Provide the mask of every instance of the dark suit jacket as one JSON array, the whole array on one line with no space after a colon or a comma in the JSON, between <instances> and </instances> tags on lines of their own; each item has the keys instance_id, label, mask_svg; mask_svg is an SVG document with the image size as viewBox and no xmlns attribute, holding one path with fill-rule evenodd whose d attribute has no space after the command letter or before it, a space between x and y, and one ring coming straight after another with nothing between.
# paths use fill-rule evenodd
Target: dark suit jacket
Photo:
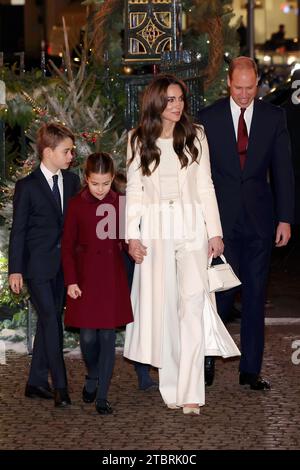
<instances>
[{"instance_id":1,"label":"dark suit jacket","mask_svg":"<svg viewBox=\"0 0 300 470\"><path fill-rule=\"evenodd\" d=\"M21 273L24 278L46 280L54 278L60 268L61 260L61 239L64 217L69 199L79 190L80 184L79 177L68 171L62 170L64 191L63 214L61 214L48 183L39 167L29 175L16 183L14 198L14 210L12 230L10 235L9 256L9 274L16 273Z\"/></svg>"},{"instance_id":2,"label":"dark suit jacket","mask_svg":"<svg viewBox=\"0 0 300 470\"><path fill-rule=\"evenodd\" d=\"M273 236L275 221L292 223L294 215L294 179L290 151L290 145L284 111L273 105L255 99L248 146L246 163L243 171L241 171L233 122L231 112L229 98L225 98L202 110L199 116L200 123L204 125L209 144L212 174L216 192L224 235L229 236L241 211L242 207L246 210L258 235L262 237ZM272 192L269 175L271 177L274 194Z\"/></svg>"}]
</instances>

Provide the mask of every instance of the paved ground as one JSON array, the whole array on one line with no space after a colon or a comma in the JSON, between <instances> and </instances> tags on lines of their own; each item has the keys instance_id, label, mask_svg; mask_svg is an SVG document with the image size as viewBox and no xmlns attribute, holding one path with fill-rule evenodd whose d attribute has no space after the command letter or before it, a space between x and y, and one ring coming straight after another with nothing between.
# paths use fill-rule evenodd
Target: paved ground
<instances>
[{"instance_id":1,"label":"paved ground","mask_svg":"<svg viewBox=\"0 0 300 470\"><path fill-rule=\"evenodd\" d=\"M116 413L103 417L96 413L93 405L84 404L81 400L81 393L84 370L81 359L66 357L73 406L68 409L55 409L51 401L26 399L23 394L28 371L29 356L8 353L7 364L0 366L0 449L54 449L137 450L141 449L154 450L249 449L300 449L300 365L294 365L291 360L293 342L298 341L299 353L294 355L300 360L300 325L270 326L266 328L266 346L264 373L272 382L272 391L262 392L246 390L237 384L238 360L225 361L218 360L215 384L207 389L206 404L199 417L184 416L180 410L170 410L165 407L158 392L142 392L137 389L134 368L118 354L109 397ZM231 324L230 330L235 340L239 343L238 324Z\"/></svg>"},{"instance_id":2,"label":"paved ground","mask_svg":"<svg viewBox=\"0 0 300 470\"><path fill-rule=\"evenodd\" d=\"M85 372L81 359L66 355L71 397L74 404L68 409L55 409L51 401L28 399L24 397L24 386L27 379L30 357L11 352L7 353L7 364L0 367L0 450L26 449L65 449L126 450L184 450L273 449L291 450L300 449L300 250L299 243L283 250L274 250L270 280L268 289L267 322L288 323L266 327L266 343L263 375L272 380L272 390L265 392L251 391L238 386L238 359L226 361L217 360L216 380L213 386L207 389L206 402L199 417L184 416L180 410L170 410L165 407L158 392L143 393L137 389L136 378L132 365L124 360L119 352L117 356L116 365L110 391L110 399L115 411L112 416L103 417L96 413L94 406L85 404L81 401L81 391ZM239 345L239 319L228 326L235 340ZM292 353L297 364L292 362Z\"/></svg>"}]
</instances>

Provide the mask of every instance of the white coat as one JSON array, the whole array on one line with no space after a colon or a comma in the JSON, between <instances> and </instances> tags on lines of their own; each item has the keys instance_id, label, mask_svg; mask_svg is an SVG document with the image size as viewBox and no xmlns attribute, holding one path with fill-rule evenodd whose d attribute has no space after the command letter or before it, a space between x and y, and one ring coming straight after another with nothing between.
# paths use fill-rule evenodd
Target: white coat
<instances>
[{"instance_id":1,"label":"white coat","mask_svg":"<svg viewBox=\"0 0 300 470\"><path fill-rule=\"evenodd\" d=\"M140 167L140 159L137 151L134 160L128 167L126 201L126 239L139 239L147 248L147 255L142 263L135 266L131 297L134 316L134 323L127 324L124 349L124 356L139 362L150 364L156 367L162 367L162 338L164 295L163 281L164 277L163 252L163 243L160 236L161 222L161 213L160 184L158 167L150 176L143 176ZM200 251L202 263L201 275L203 288L206 294L204 317L205 355L220 355L224 357L239 355L239 351L216 312L214 297L208 291L207 268L207 261L208 239L218 236L222 236L222 231L214 188L211 176L209 152L206 138L203 129L198 131L199 141L195 138L195 144L199 151L197 162L190 163L192 158L187 154L189 165L182 169L178 159L178 172L179 192L182 205L185 230L185 249L189 251ZM128 151L128 161L131 157L130 136L129 134Z\"/></svg>"}]
</instances>

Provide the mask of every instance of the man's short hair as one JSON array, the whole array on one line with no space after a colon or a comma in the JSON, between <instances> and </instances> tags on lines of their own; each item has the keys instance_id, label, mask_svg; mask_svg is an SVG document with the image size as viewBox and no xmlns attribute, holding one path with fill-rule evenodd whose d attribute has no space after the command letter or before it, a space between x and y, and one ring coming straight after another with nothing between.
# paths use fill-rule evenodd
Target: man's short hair
<instances>
[{"instance_id":1,"label":"man's short hair","mask_svg":"<svg viewBox=\"0 0 300 470\"><path fill-rule=\"evenodd\" d=\"M229 67L228 74L231 81L233 73L236 69L242 70L242 69L246 70L250 70L252 69L257 77L258 77L258 71L256 62L251 58L249 57L244 56L240 56L231 60Z\"/></svg>"}]
</instances>

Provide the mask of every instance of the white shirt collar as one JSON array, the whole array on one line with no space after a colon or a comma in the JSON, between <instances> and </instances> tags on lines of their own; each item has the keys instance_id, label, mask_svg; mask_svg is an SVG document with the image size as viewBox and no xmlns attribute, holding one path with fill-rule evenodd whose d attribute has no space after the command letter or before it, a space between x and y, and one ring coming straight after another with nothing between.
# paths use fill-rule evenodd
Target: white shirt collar
<instances>
[{"instance_id":1,"label":"white shirt collar","mask_svg":"<svg viewBox=\"0 0 300 470\"><path fill-rule=\"evenodd\" d=\"M232 99L234 98L230 97L230 104L231 110L233 114L240 114L241 110L241 107L237 105L237 103ZM254 98L251 103L246 109L245 114L248 114L253 112L254 102Z\"/></svg>"},{"instance_id":2,"label":"white shirt collar","mask_svg":"<svg viewBox=\"0 0 300 470\"><path fill-rule=\"evenodd\" d=\"M238 123L241 111L241 109L236 103L233 99L234 98L230 97L230 107L233 121L236 138L237 138L238 127ZM244 118L246 123L248 134L249 136L250 132L254 107L254 100L252 100L251 104L247 107L244 114Z\"/></svg>"},{"instance_id":3,"label":"white shirt collar","mask_svg":"<svg viewBox=\"0 0 300 470\"><path fill-rule=\"evenodd\" d=\"M43 162L41 162L40 167L40 169L47 180L48 182L50 179L51 183L53 180L52 178L55 174L59 176L58 177L60 180L62 177L62 173L60 169L55 173L53 173L45 166Z\"/></svg>"}]
</instances>

